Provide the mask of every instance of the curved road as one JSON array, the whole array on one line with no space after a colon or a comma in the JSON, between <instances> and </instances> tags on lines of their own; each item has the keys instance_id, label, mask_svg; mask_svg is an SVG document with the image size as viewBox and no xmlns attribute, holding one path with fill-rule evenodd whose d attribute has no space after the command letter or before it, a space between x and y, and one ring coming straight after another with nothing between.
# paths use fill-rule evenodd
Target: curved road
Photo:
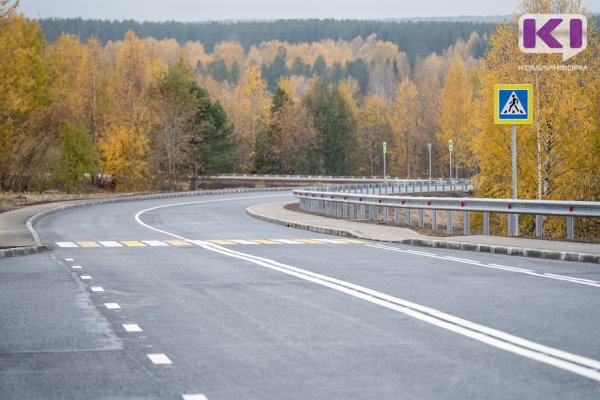
<instances>
[{"instance_id":1,"label":"curved road","mask_svg":"<svg viewBox=\"0 0 600 400\"><path fill-rule=\"evenodd\" d=\"M35 226L44 242L53 246L52 252L0 261L0 383L2 399L274 399L600 399L600 318L600 267L592 265L348 240L268 224L246 216L243 211L252 204L286 200L290 194L251 193L120 203L69 210L44 218Z\"/></svg>"}]
</instances>

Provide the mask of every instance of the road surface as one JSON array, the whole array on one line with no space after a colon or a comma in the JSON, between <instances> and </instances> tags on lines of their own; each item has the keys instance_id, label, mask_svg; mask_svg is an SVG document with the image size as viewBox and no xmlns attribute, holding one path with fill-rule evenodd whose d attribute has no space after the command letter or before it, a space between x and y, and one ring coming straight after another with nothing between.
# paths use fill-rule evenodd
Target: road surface
<instances>
[{"instance_id":1,"label":"road surface","mask_svg":"<svg viewBox=\"0 0 600 400\"><path fill-rule=\"evenodd\" d=\"M53 248L49 253L0 260L0 399L9 399L382 399L600 399L600 268L595 265L436 249L344 239L269 224L245 216L244 209L254 204L286 200L290 194L267 192L128 202L75 209L48 216L35 225L43 241Z\"/></svg>"}]
</instances>

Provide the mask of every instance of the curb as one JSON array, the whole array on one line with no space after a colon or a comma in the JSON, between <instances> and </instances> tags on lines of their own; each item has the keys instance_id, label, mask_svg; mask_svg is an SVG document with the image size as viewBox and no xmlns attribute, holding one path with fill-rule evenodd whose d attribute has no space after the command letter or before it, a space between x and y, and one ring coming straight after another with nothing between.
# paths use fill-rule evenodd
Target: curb
<instances>
[{"instance_id":1,"label":"curb","mask_svg":"<svg viewBox=\"0 0 600 400\"><path fill-rule=\"evenodd\" d=\"M0 250L0 257L11 257L34 254L47 251L48 247L42 243L38 233L32 226L43 217L67 210L72 209L90 206L114 203L149 200L175 198L223 194L265 192L291 191L298 188L244 188L242 189L230 189L199 191L162 193L145 195L138 195L119 197L106 198L87 201L77 201L73 203L56 207L52 209L41 212L30 217L26 222L26 226L35 241L36 246L21 247L5 249Z\"/></svg>"},{"instance_id":2,"label":"curb","mask_svg":"<svg viewBox=\"0 0 600 400\"><path fill-rule=\"evenodd\" d=\"M396 243L416 246L478 252L535 258L590 263L600 263L600 255L584 253L568 252L510 247L447 241L427 239L414 239L396 240L388 241L364 236L353 231L336 229L284 220L259 214L248 209L244 212L249 216L262 221L293 228L319 233L368 240L391 243Z\"/></svg>"},{"instance_id":3,"label":"curb","mask_svg":"<svg viewBox=\"0 0 600 400\"><path fill-rule=\"evenodd\" d=\"M21 247L5 249L0 250L0 258L5 257L13 257L33 254L43 252L49 249L44 245L40 246L35 246Z\"/></svg>"}]
</instances>

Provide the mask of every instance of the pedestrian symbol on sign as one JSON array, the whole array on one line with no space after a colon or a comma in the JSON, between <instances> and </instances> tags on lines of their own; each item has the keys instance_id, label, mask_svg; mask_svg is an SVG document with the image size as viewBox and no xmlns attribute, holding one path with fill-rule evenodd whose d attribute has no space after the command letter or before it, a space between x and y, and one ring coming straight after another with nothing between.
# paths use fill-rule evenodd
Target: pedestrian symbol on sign
<instances>
[{"instance_id":1,"label":"pedestrian symbol on sign","mask_svg":"<svg viewBox=\"0 0 600 400\"><path fill-rule=\"evenodd\" d=\"M519 100L517 95L514 90L508 100L504 106L501 112L502 115L507 114L527 114L523 106Z\"/></svg>"}]
</instances>

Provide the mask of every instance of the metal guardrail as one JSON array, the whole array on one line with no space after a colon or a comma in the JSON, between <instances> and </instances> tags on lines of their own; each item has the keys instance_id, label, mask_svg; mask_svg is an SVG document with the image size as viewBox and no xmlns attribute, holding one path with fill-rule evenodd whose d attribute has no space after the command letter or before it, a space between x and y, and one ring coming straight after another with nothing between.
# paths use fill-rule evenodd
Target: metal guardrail
<instances>
[{"instance_id":1,"label":"metal guardrail","mask_svg":"<svg viewBox=\"0 0 600 400\"><path fill-rule=\"evenodd\" d=\"M384 222L389 223L389 212L393 212L393 223L400 224L400 210L405 209L405 223L411 225L411 210L418 211L419 226L424 226L424 212L430 212L432 229L437 229L438 212L445 211L447 221L452 221L452 212L463 212L464 234L468 236L471 232L471 212L483 213L483 235L489 235L489 214L494 213L512 215L526 214L536 216L536 236L542 237L543 216L561 216L566 218L568 240L574 239L574 217L600 217L600 202L577 201L499 199L396 196L390 195L396 193L415 193L428 191L453 190L466 190L472 188L467 181L438 182L440 181L419 181L400 184L392 183L384 183L376 185L348 185L296 190L292 193L300 200L300 207L305 211L321 213L340 218L366 220L376 220L381 213ZM517 228L512 231L509 223L509 236L518 236ZM451 222L446 224L448 233L454 232Z\"/></svg>"},{"instance_id":2,"label":"metal guardrail","mask_svg":"<svg viewBox=\"0 0 600 400\"><path fill-rule=\"evenodd\" d=\"M201 179L215 179L238 180L281 180L302 181L339 182L355 182L372 183L385 181L392 182L411 182L415 181L419 182L427 182L427 180L409 179L405 179L397 177L386 176L385 180L383 176L338 176L316 175L296 175L246 174L217 174L219 175L202 176Z\"/></svg>"}]
</instances>

